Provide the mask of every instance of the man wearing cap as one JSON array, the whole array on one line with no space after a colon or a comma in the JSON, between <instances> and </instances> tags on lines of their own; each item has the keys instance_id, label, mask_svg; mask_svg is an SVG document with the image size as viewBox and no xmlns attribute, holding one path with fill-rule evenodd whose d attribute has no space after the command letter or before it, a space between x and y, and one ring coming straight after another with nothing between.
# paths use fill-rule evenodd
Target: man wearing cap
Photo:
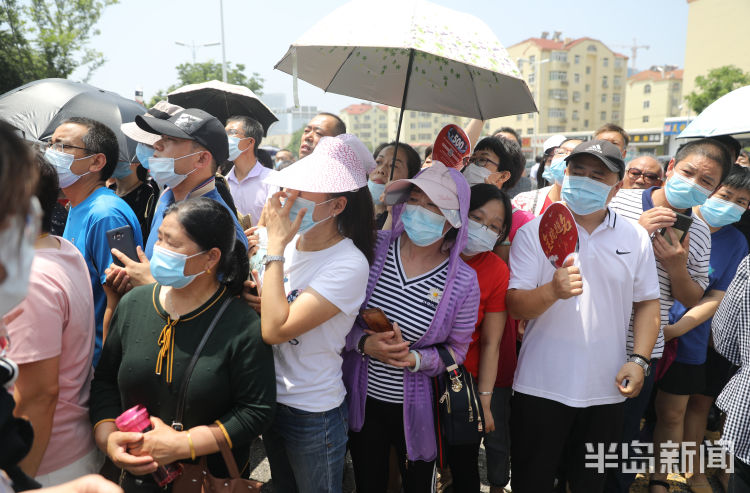
<instances>
[{"instance_id":1,"label":"man wearing cap","mask_svg":"<svg viewBox=\"0 0 750 493\"><path fill-rule=\"evenodd\" d=\"M206 197L217 201L229 210L234 219L237 239L247 248L247 240L234 212L226 203L216 189L214 176L218 162L225 161L228 156L227 134L218 119L199 109L189 108L175 114L167 120L140 116L136 116L136 123L142 130L162 137L154 143L154 155L148 159L150 174L160 186L167 188L159 199L145 250L139 250L139 262L134 262L120 252L114 251L125 267L110 266L109 282L120 287L125 279L133 286L154 283L148 260L151 256L164 213L171 204L193 197Z\"/></svg>"},{"instance_id":2,"label":"man wearing cap","mask_svg":"<svg viewBox=\"0 0 750 493\"><path fill-rule=\"evenodd\" d=\"M300 159L312 153L321 137L328 136L337 136L346 133L346 126L342 120L337 116L331 113L322 112L315 116L305 127L302 135L298 154Z\"/></svg>"},{"instance_id":3,"label":"man wearing cap","mask_svg":"<svg viewBox=\"0 0 750 493\"><path fill-rule=\"evenodd\" d=\"M644 190L638 189L621 190L612 200L610 207L621 215L640 224L652 238L660 290L660 329L653 351L647 354L641 353L653 369L665 350L662 326L669 324L669 312L676 299L689 309L700 301L709 282L711 239L709 227L699 218L692 216L692 208L702 204L718 188L731 169L732 163L727 149L721 144L709 139L700 139L684 145L668 165L664 187L653 186ZM640 421L645 411L654 382L654 372L650 372L644 383L644 390L639 397L626 402L624 423L620 443L629 443L637 438L640 428ZM608 477L607 491L627 492L635 477L634 473L625 473L615 469ZM677 219L676 212L691 218L687 233L682 241L673 227ZM628 335L628 350L632 351L632 328Z\"/></svg>"},{"instance_id":4,"label":"man wearing cap","mask_svg":"<svg viewBox=\"0 0 750 493\"><path fill-rule=\"evenodd\" d=\"M102 345L117 298L115 291L105 285L106 278L105 269L113 262L107 239L107 231L125 226L131 226L136 245L142 245L142 237L139 223L135 215L128 205L112 191L103 186L117 165L119 150L117 138L113 131L100 122L85 118L76 117L66 121L56 128L44 156L56 169L61 189L70 202L70 209L63 236L77 247L86 261L92 286L95 315L96 339L93 364L97 365Z\"/></svg>"},{"instance_id":5,"label":"man wearing cap","mask_svg":"<svg viewBox=\"0 0 750 493\"><path fill-rule=\"evenodd\" d=\"M572 492L598 492L604 488L604 473L586 463L586 442L606 448L620 438L624 401L640 392L644 377L644 362L635 355L626 355L626 339L631 310L634 314L635 354L650 354L658 332L659 290L653 253L648 235L643 229L619 216L607 204L621 187L625 167L618 149L607 141L597 140L579 144L566 159L567 167L562 187L562 198L573 215L578 234L577 258L567 258L562 268L556 269L546 257L539 242L540 215L517 231L510 253L511 276L507 298L509 313L513 318L529 320L524 336L513 386L511 425L512 484L515 493L551 491L558 471L563 471Z\"/></svg>"},{"instance_id":6,"label":"man wearing cap","mask_svg":"<svg viewBox=\"0 0 750 493\"><path fill-rule=\"evenodd\" d=\"M251 226L255 226L260 218L264 206L268 197L277 190L263 181L272 171L261 164L255 156L263 136L263 128L257 120L246 116L233 116L228 119L225 129L229 143L229 160L235 164L226 176L238 213L245 215L249 215Z\"/></svg>"}]
</instances>

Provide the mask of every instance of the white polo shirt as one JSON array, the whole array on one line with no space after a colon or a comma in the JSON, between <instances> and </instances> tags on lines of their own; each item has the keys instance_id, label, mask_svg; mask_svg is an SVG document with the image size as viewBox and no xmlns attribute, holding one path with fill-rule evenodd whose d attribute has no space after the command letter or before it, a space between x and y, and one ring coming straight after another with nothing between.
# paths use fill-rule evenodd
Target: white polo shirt
<instances>
[{"instance_id":1,"label":"white polo shirt","mask_svg":"<svg viewBox=\"0 0 750 493\"><path fill-rule=\"evenodd\" d=\"M528 321L512 387L515 391L556 401L572 407L583 407L618 403L626 400L617 389L615 377L626 360L626 339L633 302L659 299L659 287L653 250L646 231L610 210L604 221L590 234L578 225L579 260L583 284L583 294L566 300L558 300L538 318ZM519 229L511 246L510 257L511 274L509 289L533 289L552 281L555 269L543 253L538 236L541 215Z\"/></svg>"},{"instance_id":2,"label":"white polo shirt","mask_svg":"<svg viewBox=\"0 0 750 493\"><path fill-rule=\"evenodd\" d=\"M233 199L238 212L242 214L250 214L252 225L256 225L259 219L268 197L276 191L276 187L264 183L264 179L273 171L265 167L258 161L257 161L246 177L241 182L236 178L234 165L226 176L226 178Z\"/></svg>"}]
</instances>

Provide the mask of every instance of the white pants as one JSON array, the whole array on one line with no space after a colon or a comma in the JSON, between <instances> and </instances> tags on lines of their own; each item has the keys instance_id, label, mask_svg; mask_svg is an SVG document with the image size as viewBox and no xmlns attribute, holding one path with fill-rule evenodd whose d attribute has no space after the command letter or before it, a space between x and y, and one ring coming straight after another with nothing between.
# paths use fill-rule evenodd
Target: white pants
<instances>
[{"instance_id":1,"label":"white pants","mask_svg":"<svg viewBox=\"0 0 750 493\"><path fill-rule=\"evenodd\" d=\"M68 465L57 470L44 475L38 476L34 478L45 487L55 486L81 477L90 474L98 473L104 462L104 456L95 446L91 451L79 459Z\"/></svg>"}]
</instances>

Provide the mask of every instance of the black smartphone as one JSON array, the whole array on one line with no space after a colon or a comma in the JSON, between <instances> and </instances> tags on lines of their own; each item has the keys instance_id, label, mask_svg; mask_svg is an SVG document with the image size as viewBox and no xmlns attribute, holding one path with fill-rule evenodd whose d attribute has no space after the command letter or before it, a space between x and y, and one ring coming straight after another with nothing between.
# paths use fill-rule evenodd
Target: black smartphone
<instances>
[{"instance_id":1,"label":"black smartphone","mask_svg":"<svg viewBox=\"0 0 750 493\"><path fill-rule=\"evenodd\" d=\"M107 239L110 249L116 248L132 260L136 262L140 262L136 249L136 244L134 240L134 234L131 226L124 226L113 229L106 232ZM121 261L113 256L114 265L123 266Z\"/></svg>"},{"instance_id":2,"label":"black smartphone","mask_svg":"<svg viewBox=\"0 0 750 493\"><path fill-rule=\"evenodd\" d=\"M681 244L688 232L691 225L693 221L693 218L684 214L680 213L676 213L676 219L675 223L671 227L677 232L678 237ZM661 228L660 233L666 240L671 245L672 243L669 235L667 235L667 228Z\"/></svg>"}]
</instances>

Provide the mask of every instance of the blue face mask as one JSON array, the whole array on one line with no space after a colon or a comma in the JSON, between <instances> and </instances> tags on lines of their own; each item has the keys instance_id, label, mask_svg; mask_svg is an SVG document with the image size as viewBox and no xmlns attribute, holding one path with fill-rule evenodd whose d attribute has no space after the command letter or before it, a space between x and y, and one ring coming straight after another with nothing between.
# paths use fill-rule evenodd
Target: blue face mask
<instances>
[{"instance_id":1,"label":"blue face mask","mask_svg":"<svg viewBox=\"0 0 750 493\"><path fill-rule=\"evenodd\" d=\"M466 246L463 251L464 254L471 256L484 252L493 250L497 242L499 235L490 229L479 223L472 220L468 221L468 241Z\"/></svg>"},{"instance_id":2,"label":"blue face mask","mask_svg":"<svg viewBox=\"0 0 750 493\"><path fill-rule=\"evenodd\" d=\"M153 156L155 151L153 147L147 145L139 142L136 147L136 155L140 163L145 169L149 169L149 159Z\"/></svg>"},{"instance_id":3,"label":"blue face mask","mask_svg":"<svg viewBox=\"0 0 750 493\"><path fill-rule=\"evenodd\" d=\"M199 275L206 271L190 275L185 275L184 270L186 262L188 259L206 252L200 252L189 256L172 251L155 244L150 262L150 270L152 275L157 282L162 285L169 286L179 289L188 285Z\"/></svg>"},{"instance_id":4,"label":"blue face mask","mask_svg":"<svg viewBox=\"0 0 750 493\"><path fill-rule=\"evenodd\" d=\"M732 202L727 201L717 197L709 197L700 208L701 215L707 224L712 227L719 228L739 221L746 209Z\"/></svg>"},{"instance_id":5,"label":"blue face mask","mask_svg":"<svg viewBox=\"0 0 750 493\"><path fill-rule=\"evenodd\" d=\"M367 185L372 197L373 203L376 205L382 205L383 202L380 199L384 191L386 185L382 184L376 183L368 179Z\"/></svg>"},{"instance_id":6,"label":"blue face mask","mask_svg":"<svg viewBox=\"0 0 750 493\"><path fill-rule=\"evenodd\" d=\"M128 176L132 173L129 162L118 162L114 171L111 178L120 179L124 178Z\"/></svg>"},{"instance_id":7,"label":"blue face mask","mask_svg":"<svg viewBox=\"0 0 750 493\"><path fill-rule=\"evenodd\" d=\"M149 170L152 177L160 187L166 187L173 188L179 185L191 173L199 168L195 168L186 174L182 175L174 172L174 161L197 154L203 151L199 151L187 155L178 158L156 157L149 158Z\"/></svg>"},{"instance_id":8,"label":"blue face mask","mask_svg":"<svg viewBox=\"0 0 750 493\"><path fill-rule=\"evenodd\" d=\"M564 177L567 164L564 157L558 157L560 158L553 159L548 167L544 170L542 175L544 179L550 183L562 184Z\"/></svg>"},{"instance_id":9,"label":"blue face mask","mask_svg":"<svg viewBox=\"0 0 750 493\"><path fill-rule=\"evenodd\" d=\"M303 235L317 225L329 219L334 216L329 216L319 221L314 221L313 218L314 211L316 206L324 204L333 200L331 199L317 204L310 200L304 199L298 196L292 205L289 213L289 217L292 222L294 222L301 209L306 208L307 210L301 222L298 234Z\"/></svg>"},{"instance_id":10,"label":"blue face mask","mask_svg":"<svg viewBox=\"0 0 750 493\"><path fill-rule=\"evenodd\" d=\"M441 239L444 235L443 229L446 221L445 217L430 211L420 206L411 204L406 204L400 217L406 233L411 241L418 246L422 247L430 245Z\"/></svg>"},{"instance_id":11,"label":"blue face mask","mask_svg":"<svg viewBox=\"0 0 750 493\"><path fill-rule=\"evenodd\" d=\"M241 154L249 149L249 147L243 150L239 150L239 144L242 140L246 140L252 137L248 137L241 139L237 137L227 135L228 140L229 152L228 160L233 161L237 159Z\"/></svg>"},{"instance_id":12,"label":"blue face mask","mask_svg":"<svg viewBox=\"0 0 750 493\"><path fill-rule=\"evenodd\" d=\"M45 159L54 167L57 174L60 188L62 189L70 187L82 177L90 173L89 171L81 175L77 175L70 169L74 161L85 159L92 156L91 155L81 158L75 159L73 155L58 151L48 148L45 152Z\"/></svg>"},{"instance_id":13,"label":"blue face mask","mask_svg":"<svg viewBox=\"0 0 750 493\"><path fill-rule=\"evenodd\" d=\"M572 211L579 215L587 215L606 208L606 202L612 187L600 182L587 177L564 175L561 193L561 198Z\"/></svg>"},{"instance_id":14,"label":"blue face mask","mask_svg":"<svg viewBox=\"0 0 750 493\"><path fill-rule=\"evenodd\" d=\"M670 205L677 209L687 209L704 204L712 192L698 185L692 180L685 177L674 170L672 176L666 181L665 188L665 192L666 198Z\"/></svg>"}]
</instances>

